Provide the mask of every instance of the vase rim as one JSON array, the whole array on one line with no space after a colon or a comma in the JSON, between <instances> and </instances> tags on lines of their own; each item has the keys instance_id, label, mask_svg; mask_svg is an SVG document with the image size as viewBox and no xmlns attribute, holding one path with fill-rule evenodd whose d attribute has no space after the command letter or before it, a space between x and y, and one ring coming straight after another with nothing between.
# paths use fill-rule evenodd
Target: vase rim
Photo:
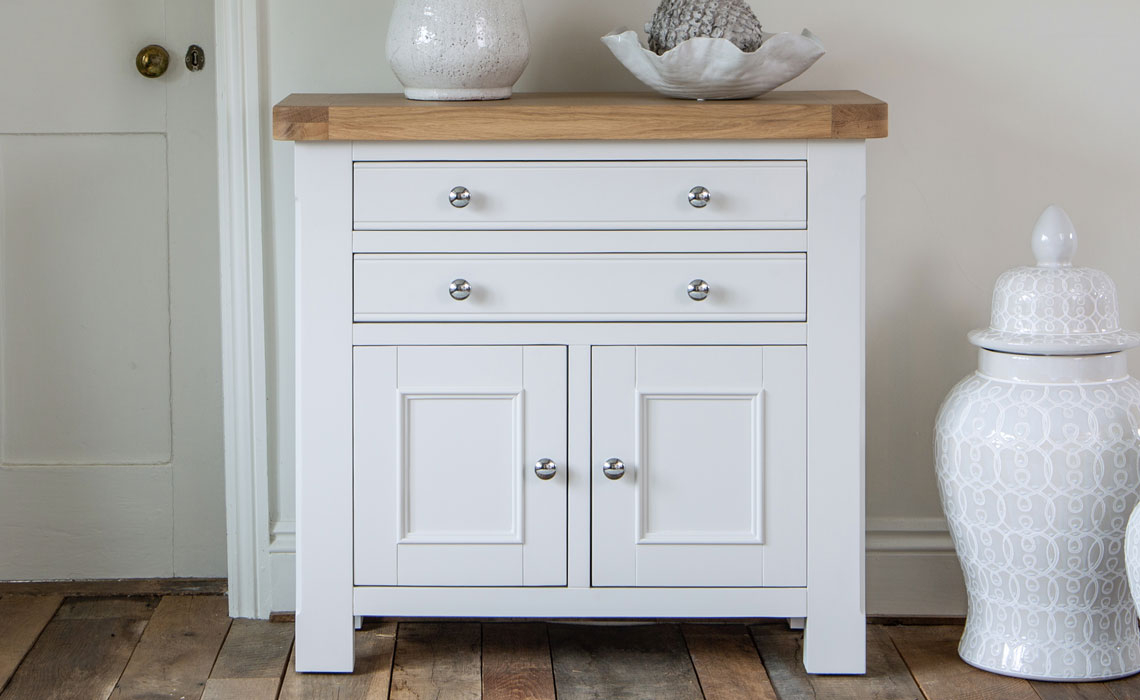
<instances>
[{"instance_id":1,"label":"vase rim","mask_svg":"<svg viewBox=\"0 0 1140 700\"><path fill-rule=\"evenodd\" d=\"M1051 356L1010 353L979 348L979 374L998 380L1039 384L1077 384L1121 381L1129 378L1126 353L1116 352L1093 355Z\"/></svg>"}]
</instances>

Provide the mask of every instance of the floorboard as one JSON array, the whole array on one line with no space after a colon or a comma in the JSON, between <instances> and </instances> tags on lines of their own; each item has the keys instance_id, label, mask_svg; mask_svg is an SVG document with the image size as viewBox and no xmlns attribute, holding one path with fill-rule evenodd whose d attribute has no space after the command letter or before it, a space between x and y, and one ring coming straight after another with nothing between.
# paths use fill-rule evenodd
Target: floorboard
<instances>
[{"instance_id":1,"label":"floorboard","mask_svg":"<svg viewBox=\"0 0 1140 700\"><path fill-rule=\"evenodd\" d=\"M1108 688L1116 700L1140 700L1140 675L1136 675L1131 677L1112 681L1105 682L1103 685Z\"/></svg>"},{"instance_id":2,"label":"floorboard","mask_svg":"<svg viewBox=\"0 0 1140 700\"><path fill-rule=\"evenodd\" d=\"M168 697L189 700L465 700L925 700L1140 700L1140 676L1102 683L1053 683L1022 680L977 670L957 658L961 624L868 625L866 676L807 675L802 665L803 634L782 624L760 621L721 621L596 624L547 623L526 620L369 622L356 634L354 674L298 674L293 671L293 625L252 620L229 620L225 596L80 596L0 594L0 700L149 700Z\"/></svg>"},{"instance_id":3,"label":"floorboard","mask_svg":"<svg viewBox=\"0 0 1140 700\"><path fill-rule=\"evenodd\" d=\"M550 648L546 623L487 623L482 625L482 700L555 700L555 689Z\"/></svg>"},{"instance_id":4,"label":"floorboard","mask_svg":"<svg viewBox=\"0 0 1140 700\"><path fill-rule=\"evenodd\" d=\"M122 596L214 595L224 595L227 591L227 578L153 578L149 579L114 579L67 581L0 582L0 595L39 595L97 597Z\"/></svg>"},{"instance_id":5,"label":"floorboard","mask_svg":"<svg viewBox=\"0 0 1140 700\"><path fill-rule=\"evenodd\" d=\"M294 628L292 624L280 624L259 620L235 619L232 623L206 683L203 695L204 700L273 700L277 697L293 643Z\"/></svg>"},{"instance_id":6,"label":"floorboard","mask_svg":"<svg viewBox=\"0 0 1140 700\"><path fill-rule=\"evenodd\" d=\"M1028 681L990 673L969 666L958 657L957 646L962 633L961 626L931 626L927 627L885 627L881 629L892 639L924 694L928 700L1041 700Z\"/></svg>"},{"instance_id":7,"label":"floorboard","mask_svg":"<svg viewBox=\"0 0 1140 700\"><path fill-rule=\"evenodd\" d=\"M400 623L396 642L395 657L392 670L390 696L394 700L479 700L481 696L481 625L477 623Z\"/></svg>"},{"instance_id":8,"label":"floorboard","mask_svg":"<svg viewBox=\"0 0 1140 700\"><path fill-rule=\"evenodd\" d=\"M154 599L92 599L79 604L74 601L65 601L56 615L46 626L0 697L4 700L102 700L108 697L114 688L147 624L156 604Z\"/></svg>"},{"instance_id":9,"label":"floorboard","mask_svg":"<svg viewBox=\"0 0 1140 700\"><path fill-rule=\"evenodd\" d=\"M1030 681L1030 685L1042 700L1117 700L1109 688L1101 683L1078 683Z\"/></svg>"},{"instance_id":10,"label":"floorboard","mask_svg":"<svg viewBox=\"0 0 1140 700\"><path fill-rule=\"evenodd\" d=\"M705 700L777 700L777 696L747 628L741 625L723 625L689 624L682 627L687 645Z\"/></svg>"},{"instance_id":11,"label":"floorboard","mask_svg":"<svg viewBox=\"0 0 1140 700\"><path fill-rule=\"evenodd\" d=\"M10 678L60 606L62 600L62 596L28 596L19 595L0 598L0 692L5 687Z\"/></svg>"},{"instance_id":12,"label":"floorboard","mask_svg":"<svg viewBox=\"0 0 1140 700\"><path fill-rule=\"evenodd\" d=\"M178 698L182 700L198 700L204 691L205 685L231 623L228 611L228 602L224 596L170 596L163 598L155 610L111 696L111 700L148 700L161 697Z\"/></svg>"},{"instance_id":13,"label":"floorboard","mask_svg":"<svg viewBox=\"0 0 1140 700\"><path fill-rule=\"evenodd\" d=\"M669 624L623 626L550 624L548 627L558 699L564 700L701 700L702 694L679 626Z\"/></svg>"},{"instance_id":14,"label":"floorboard","mask_svg":"<svg viewBox=\"0 0 1140 700\"><path fill-rule=\"evenodd\" d=\"M751 628L758 649L781 700L912 700L922 697L922 693L891 640L878 626L868 627L866 674L861 676L827 675L808 675L802 666L803 632L787 629L781 625L758 625Z\"/></svg>"},{"instance_id":15,"label":"floorboard","mask_svg":"<svg viewBox=\"0 0 1140 700\"><path fill-rule=\"evenodd\" d=\"M388 697L396 637L396 623L369 623L354 633L354 672L350 674L299 674L295 672L295 657L291 657L280 695L281 700L383 700Z\"/></svg>"}]
</instances>

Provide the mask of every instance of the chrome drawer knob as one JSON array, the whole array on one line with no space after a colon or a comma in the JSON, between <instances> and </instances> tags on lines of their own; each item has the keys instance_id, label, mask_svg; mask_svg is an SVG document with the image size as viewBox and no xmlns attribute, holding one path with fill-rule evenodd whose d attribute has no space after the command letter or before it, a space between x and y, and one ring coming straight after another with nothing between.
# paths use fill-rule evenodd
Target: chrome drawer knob
<instances>
[{"instance_id":1,"label":"chrome drawer knob","mask_svg":"<svg viewBox=\"0 0 1140 700\"><path fill-rule=\"evenodd\" d=\"M616 480L622 478L625 473L625 465L620 459L614 458L608 458L603 464L603 472L606 477L611 480Z\"/></svg>"},{"instance_id":2,"label":"chrome drawer knob","mask_svg":"<svg viewBox=\"0 0 1140 700\"><path fill-rule=\"evenodd\" d=\"M687 290L688 296L695 301L703 301L707 299L710 292L710 288L707 282L702 279L695 279L689 283Z\"/></svg>"},{"instance_id":3,"label":"chrome drawer knob","mask_svg":"<svg viewBox=\"0 0 1140 700\"><path fill-rule=\"evenodd\" d=\"M691 189L688 194L688 202L695 208L703 208L707 206L711 199L711 193L706 187L698 186Z\"/></svg>"},{"instance_id":4,"label":"chrome drawer knob","mask_svg":"<svg viewBox=\"0 0 1140 700\"><path fill-rule=\"evenodd\" d=\"M451 190L448 197L451 205L456 208L464 208L471 202L471 193L466 187L458 186Z\"/></svg>"},{"instance_id":5,"label":"chrome drawer knob","mask_svg":"<svg viewBox=\"0 0 1140 700\"><path fill-rule=\"evenodd\" d=\"M534 470L537 477L543 480L550 480L556 475L557 465L554 461L548 458L542 458L535 463Z\"/></svg>"},{"instance_id":6,"label":"chrome drawer knob","mask_svg":"<svg viewBox=\"0 0 1140 700\"><path fill-rule=\"evenodd\" d=\"M466 300L470 297L472 289L470 284L464 279L460 278L452 281L449 286L449 293L452 298L458 301Z\"/></svg>"}]
</instances>

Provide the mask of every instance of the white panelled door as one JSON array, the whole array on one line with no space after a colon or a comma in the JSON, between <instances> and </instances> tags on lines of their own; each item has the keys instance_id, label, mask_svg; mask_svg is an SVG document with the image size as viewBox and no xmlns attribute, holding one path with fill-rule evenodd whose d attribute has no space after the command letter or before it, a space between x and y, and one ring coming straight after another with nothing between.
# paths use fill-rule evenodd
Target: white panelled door
<instances>
[{"instance_id":1,"label":"white panelled door","mask_svg":"<svg viewBox=\"0 0 1140 700\"><path fill-rule=\"evenodd\" d=\"M806 373L804 346L724 347L595 347L592 352L592 583L596 586L806 586Z\"/></svg>"},{"instance_id":2,"label":"white panelled door","mask_svg":"<svg viewBox=\"0 0 1140 700\"><path fill-rule=\"evenodd\" d=\"M0 580L225 575L225 520L222 457L214 73L209 60L213 45L213 3L200 0L7 0L0 4L0 64L5 65L0 113ZM162 44L170 53L170 68L161 78L145 79L135 68L135 54L147 44ZM207 49L206 70L191 73L182 59L192 43Z\"/></svg>"},{"instance_id":3,"label":"white panelled door","mask_svg":"<svg viewBox=\"0 0 1140 700\"><path fill-rule=\"evenodd\" d=\"M356 585L487 586L550 586L566 584L567 441L567 350L561 346L358 347L354 351L354 572ZM541 460L552 460L553 474L537 475L535 465Z\"/></svg>"}]
</instances>

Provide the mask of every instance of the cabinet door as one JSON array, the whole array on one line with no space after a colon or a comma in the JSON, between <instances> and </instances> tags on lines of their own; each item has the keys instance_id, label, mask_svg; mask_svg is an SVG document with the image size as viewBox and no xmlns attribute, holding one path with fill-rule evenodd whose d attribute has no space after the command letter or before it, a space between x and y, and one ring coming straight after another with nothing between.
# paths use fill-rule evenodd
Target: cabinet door
<instances>
[{"instance_id":1,"label":"cabinet door","mask_svg":"<svg viewBox=\"0 0 1140 700\"><path fill-rule=\"evenodd\" d=\"M567 368L565 347L488 347L359 347L354 350L354 571L356 585L483 586L566 585L566 453ZM543 480L535 472L536 461L550 459L558 465L553 478Z\"/></svg>"},{"instance_id":2,"label":"cabinet door","mask_svg":"<svg viewBox=\"0 0 1140 700\"><path fill-rule=\"evenodd\" d=\"M733 347L595 347L592 352L592 585L599 586L806 586L806 355L803 346ZM625 467L619 478L610 479L603 470L608 459L619 459Z\"/></svg>"}]
</instances>

